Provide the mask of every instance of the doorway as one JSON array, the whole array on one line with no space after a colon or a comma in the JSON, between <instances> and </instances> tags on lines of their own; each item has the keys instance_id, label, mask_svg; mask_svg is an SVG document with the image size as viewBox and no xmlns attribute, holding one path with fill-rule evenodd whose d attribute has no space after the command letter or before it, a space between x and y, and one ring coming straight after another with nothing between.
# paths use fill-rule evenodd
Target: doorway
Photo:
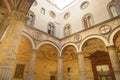
<instances>
[{"instance_id":1,"label":"doorway","mask_svg":"<svg viewBox=\"0 0 120 80\"><path fill-rule=\"evenodd\" d=\"M107 52L103 51L97 51L90 56L90 57L92 65L94 75L94 79L97 80L115 80L115 78L111 64L110 60L109 55Z\"/></svg>"}]
</instances>

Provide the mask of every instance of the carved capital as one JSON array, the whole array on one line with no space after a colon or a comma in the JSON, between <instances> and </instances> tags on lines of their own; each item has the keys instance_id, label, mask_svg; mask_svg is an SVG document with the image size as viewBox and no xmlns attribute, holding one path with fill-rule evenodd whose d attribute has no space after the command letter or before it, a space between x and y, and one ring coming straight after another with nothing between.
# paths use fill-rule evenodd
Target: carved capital
<instances>
[{"instance_id":1,"label":"carved capital","mask_svg":"<svg viewBox=\"0 0 120 80\"><path fill-rule=\"evenodd\" d=\"M13 11L9 17L10 20L14 20L26 22L27 21L27 17L23 14L15 11Z\"/></svg>"}]
</instances>

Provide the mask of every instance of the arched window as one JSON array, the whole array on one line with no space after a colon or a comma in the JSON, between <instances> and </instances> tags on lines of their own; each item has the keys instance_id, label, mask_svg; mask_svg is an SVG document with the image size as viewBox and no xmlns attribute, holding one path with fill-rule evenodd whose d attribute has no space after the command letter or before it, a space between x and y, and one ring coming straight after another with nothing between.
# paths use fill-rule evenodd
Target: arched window
<instances>
[{"instance_id":1,"label":"arched window","mask_svg":"<svg viewBox=\"0 0 120 80\"><path fill-rule=\"evenodd\" d=\"M55 28L54 24L50 22L49 24L48 22L48 34L53 35L55 35Z\"/></svg>"},{"instance_id":2,"label":"arched window","mask_svg":"<svg viewBox=\"0 0 120 80\"><path fill-rule=\"evenodd\" d=\"M72 33L71 32L70 24L66 24L64 28L64 36L68 36Z\"/></svg>"},{"instance_id":3,"label":"arched window","mask_svg":"<svg viewBox=\"0 0 120 80\"><path fill-rule=\"evenodd\" d=\"M33 12L29 11L27 15L28 18L27 23L28 25L33 26L34 24L35 16Z\"/></svg>"},{"instance_id":4,"label":"arched window","mask_svg":"<svg viewBox=\"0 0 120 80\"><path fill-rule=\"evenodd\" d=\"M93 19L91 15L89 14L88 14L84 16L83 19L83 24L85 29L90 27L90 25L91 27L93 23Z\"/></svg>"},{"instance_id":5,"label":"arched window","mask_svg":"<svg viewBox=\"0 0 120 80\"><path fill-rule=\"evenodd\" d=\"M118 14L116 10L116 8L113 2L111 2L107 5L108 11L108 12L111 18L114 17L116 17Z\"/></svg>"}]
</instances>

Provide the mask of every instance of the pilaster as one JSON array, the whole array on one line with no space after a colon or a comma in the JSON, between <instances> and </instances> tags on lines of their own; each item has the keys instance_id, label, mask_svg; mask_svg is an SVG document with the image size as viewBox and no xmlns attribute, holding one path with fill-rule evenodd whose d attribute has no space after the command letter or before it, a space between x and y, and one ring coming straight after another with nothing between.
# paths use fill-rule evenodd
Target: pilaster
<instances>
[{"instance_id":1,"label":"pilaster","mask_svg":"<svg viewBox=\"0 0 120 80\"><path fill-rule=\"evenodd\" d=\"M11 80L13 66L14 64L16 55L18 48L21 36L22 30L23 32L25 20L26 18L23 14L16 12L13 11L9 17L5 19L9 21L9 24L7 28L6 32L4 32L4 36L1 42L0 47L0 54L1 58L0 62L1 66L0 64L0 70L2 70L0 73L1 74L3 74L4 71L4 74L9 75L7 76L3 75L1 80ZM3 65L6 64L5 66Z\"/></svg>"}]
</instances>

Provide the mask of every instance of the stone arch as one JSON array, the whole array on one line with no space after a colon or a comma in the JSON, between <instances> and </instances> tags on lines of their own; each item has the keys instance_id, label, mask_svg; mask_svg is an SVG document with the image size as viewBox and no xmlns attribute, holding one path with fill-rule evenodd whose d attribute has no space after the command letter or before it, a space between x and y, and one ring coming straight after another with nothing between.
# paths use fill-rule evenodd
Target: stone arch
<instances>
[{"instance_id":1,"label":"stone arch","mask_svg":"<svg viewBox=\"0 0 120 80\"><path fill-rule=\"evenodd\" d=\"M24 32L21 34L23 35L29 39L32 45L33 50L35 48L35 44L33 40L30 35Z\"/></svg>"},{"instance_id":2,"label":"stone arch","mask_svg":"<svg viewBox=\"0 0 120 80\"><path fill-rule=\"evenodd\" d=\"M59 56L61 52L60 51L59 47L57 46L58 45L50 41L44 41L40 43L39 42L39 46L38 44L36 48L37 50L41 45L46 44L50 44L56 48L59 54L58 54Z\"/></svg>"},{"instance_id":3,"label":"stone arch","mask_svg":"<svg viewBox=\"0 0 120 80\"><path fill-rule=\"evenodd\" d=\"M94 38L96 38L102 40L107 47L109 44L106 38L103 37L99 35L92 35L90 36L89 36L83 39L79 47L79 52L82 52L82 48L84 43L88 40Z\"/></svg>"},{"instance_id":4,"label":"stone arch","mask_svg":"<svg viewBox=\"0 0 120 80\"><path fill-rule=\"evenodd\" d=\"M109 39L109 41L110 45L114 45L114 43L113 39L115 35L119 30L120 32L120 26L119 26L113 30L108 39Z\"/></svg>"},{"instance_id":5,"label":"stone arch","mask_svg":"<svg viewBox=\"0 0 120 80\"><path fill-rule=\"evenodd\" d=\"M78 53L78 49L77 45L76 45L73 43L68 43L64 45L63 45L61 49L61 53L62 52L64 48L70 45L75 47L75 48Z\"/></svg>"}]
</instances>

